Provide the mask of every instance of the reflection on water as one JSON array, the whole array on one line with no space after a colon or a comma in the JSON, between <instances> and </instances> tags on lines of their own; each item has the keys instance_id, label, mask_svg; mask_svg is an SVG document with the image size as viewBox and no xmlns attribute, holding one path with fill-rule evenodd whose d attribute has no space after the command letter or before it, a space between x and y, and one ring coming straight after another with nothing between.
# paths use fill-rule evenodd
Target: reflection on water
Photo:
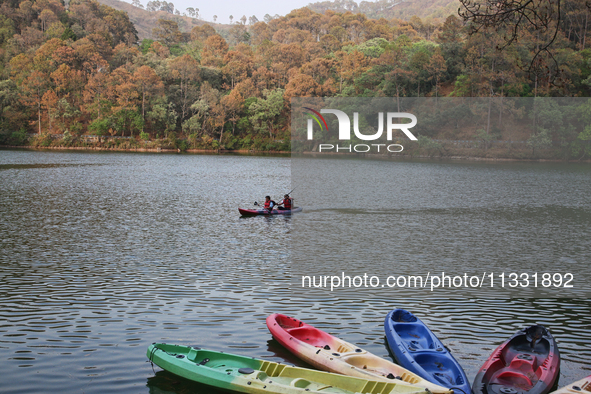
<instances>
[{"instance_id":1,"label":"reflection on water","mask_svg":"<svg viewBox=\"0 0 591 394\"><path fill-rule=\"evenodd\" d=\"M0 311L0 365L10 381L3 380L2 389L12 393L69 392L174 393L213 392L155 368L156 375L144 354L150 342L166 342L200 346L305 366L273 341L265 326L266 315L275 312L293 315L384 357L388 356L383 337L383 316L394 307L407 307L420 316L457 356L471 379L492 349L524 324L547 324L558 341L563 357L562 384L588 375L591 362L589 300L582 298L529 298L520 293L508 300L476 293L471 298L460 292L440 293L381 291L328 291L312 289L303 293L292 285L292 275L300 269L291 265L291 244L297 229L304 228L328 249L333 241L326 227L349 237L352 243L364 227L341 228L338 224L354 215L382 217L374 213L384 206L363 207L339 202L339 198L310 200L297 188L293 196L305 209L300 215L240 218L237 206L248 207L268 194L278 198L291 188L289 158L137 154L28 152L2 151L0 159L0 217L0 295L3 307ZM416 202L417 210L386 213L397 220L401 229L426 238L432 247L407 253L407 261L428 261L438 249L446 256L473 256L468 247L486 239L461 239L470 235L470 229L448 226L436 233L464 205L450 199L450 208ZM541 214L557 222L566 213L574 229L566 237L589 231L585 219L569 217L588 214L579 203L549 211L531 206L522 219L535 224ZM519 231L517 213L522 212L517 203L498 223L517 238L508 250L518 251L521 246L553 237L552 229L544 229L531 238ZM492 214L473 205L459 216L475 226ZM347 259L346 250L337 254L324 254L328 266ZM457 231L456 252L446 251L448 239L444 232ZM484 261L493 260L485 251L475 254ZM587 243L580 243L580 257L588 253ZM311 229L323 228L323 237ZM481 166L494 175L494 167ZM565 248L575 248L579 238ZM559 222L555 231L565 231ZM382 219L372 222L378 229ZM433 168L445 173L435 162ZM401 241L402 231L394 239Z\"/></svg>"}]
</instances>

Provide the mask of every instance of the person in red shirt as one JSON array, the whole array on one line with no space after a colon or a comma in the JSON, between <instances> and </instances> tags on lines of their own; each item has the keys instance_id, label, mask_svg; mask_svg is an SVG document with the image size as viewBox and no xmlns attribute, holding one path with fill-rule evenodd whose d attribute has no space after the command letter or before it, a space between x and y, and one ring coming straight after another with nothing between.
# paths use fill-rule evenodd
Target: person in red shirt
<instances>
[{"instance_id":1,"label":"person in red shirt","mask_svg":"<svg viewBox=\"0 0 591 394\"><path fill-rule=\"evenodd\" d=\"M264 209L265 209L270 213L276 205L277 205L275 201L271 200L270 196L266 196L265 199Z\"/></svg>"},{"instance_id":2,"label":"person in red shirt","mask_svg":"<svg viewBox=\"0 0 591 394\"><path fill-rule=\"evenodd\" d=\"M283 199L278 208L280 210L291 210L292 208L293 199L288 196L290 195L286 194L285 194Z\"/></svg>"}]
</instances>

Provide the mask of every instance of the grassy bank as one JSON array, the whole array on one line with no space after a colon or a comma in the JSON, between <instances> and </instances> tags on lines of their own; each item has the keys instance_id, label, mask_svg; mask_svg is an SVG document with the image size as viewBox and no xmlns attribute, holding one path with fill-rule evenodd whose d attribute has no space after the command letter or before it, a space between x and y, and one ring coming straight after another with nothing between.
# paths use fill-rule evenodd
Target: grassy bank
<instances>
[{"instance_id":1,"label":"grassy bank","mask_svg":"<svg viewBox=\"0 0 591 394\"><path fill-rule=\"evenodd\" d=\"M166 138L150 139L146 135L135 137L105 136L85 135L76 136L69 133L59 134L42 133L38 134L28 134L23 131L0 133L0 146L33 149L76 149L130 151L179 152L189 151L198 152L214 152L225 151L248 152L290 152L290 139L284 140L275 140L268 138L247 136L241 138L226 132L221 141L205 136L184 139L177 137L175 133L169 133Z\"/></svg>"}]
</instances>

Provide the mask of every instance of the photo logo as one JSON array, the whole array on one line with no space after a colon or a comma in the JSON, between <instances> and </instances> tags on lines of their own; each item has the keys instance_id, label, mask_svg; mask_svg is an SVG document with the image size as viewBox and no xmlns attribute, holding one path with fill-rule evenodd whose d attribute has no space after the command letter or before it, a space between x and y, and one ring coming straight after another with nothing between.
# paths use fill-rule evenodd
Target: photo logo
<instances>
[{"instance_id":1,"label":"photo logo","mask_svg":"<svg viewBox=\"0 0 591 394\"><path fill-rule=\"evenodd\" d=\"M351 140L351 121L348 115L344 111L333 109L321 109L320 112L308 107L303 107L310 112L310 117L307 121L307 140L313 140L314 128L314 120L322 130L328 131L328 126L326 121L322 114L331 114L336 116L338 121L338 130L339 140ZM386 120L386 137L387 141L392 141L394 130L400 130L412 141L417 141L417 138L408 130L417 124L417 120L416 116L410 113L387 112L385 116ZM391 153L397 153L403 151L403 146L399 144L392 144L388 145L384 144L359 144L346 146L342 146L330 144L319 144L319 152L335 150L337 152L345 151L349 152L366 153L376 149L379 154L382 148ZM382 138L384 131L384 112L378 112L378 128L376 132L372 134L363 134L359 129L359 112L353 112L353 130L355 137L363 141L374 141ZM410 123L399 123L401 119L410 119Z\"/></svg>"},{"instance_id":2,"label":"photo logo","mask_svg":"<svg viewBox=\"0 0 591 394\"><path fill-rule=\"evenodd\" d=\"M407 113L388 112L386 115L387 122L386 127L386 137L388 141L392 141L393 130L400 130L411 140L415 141L418 139L408 130L417 124L417 118L413 114ZM339 140L351 140L351 122L349 116L343 111L332 109L321 109L320 113L308 107L303 107L314 114L310 114L323 130L319 117L328 131L328 127L326 121L321 114L333 114L337 116L339 127ZM371 135L362 134L359 129L359 116L357 112L353 112L353 129L355 136L361 140L368 141L378 140L382 135L384 128L384 112L378 113L378 129L376 133ZM307 136L308 140L313 140L313 124L312 119L308 119L307 126ZM403 118L410 119L412 123L393 123L394 118L399 119Z\"/></svg>"}]
</instances>

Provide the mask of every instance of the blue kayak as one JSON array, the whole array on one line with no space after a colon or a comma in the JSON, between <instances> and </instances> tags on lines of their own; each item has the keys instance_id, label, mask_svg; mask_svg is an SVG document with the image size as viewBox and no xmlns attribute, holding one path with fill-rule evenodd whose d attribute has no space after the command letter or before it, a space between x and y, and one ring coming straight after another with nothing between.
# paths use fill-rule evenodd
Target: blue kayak
<instances>
[{"instance_id":1,"label":"blue kayak","mask_svg":"<svg viewBox=\"0 0 591 394\"><path fill-rule=\"evenodd\" d=\"M471 388L465 373L459 364L441 342L427 327L423 322L411 313L403 309L396 309L387 314L384 325L388 347L398 363L402 366L431 382L454 390L455 394L472 394Z\"/></svg>"}]
</instances>

